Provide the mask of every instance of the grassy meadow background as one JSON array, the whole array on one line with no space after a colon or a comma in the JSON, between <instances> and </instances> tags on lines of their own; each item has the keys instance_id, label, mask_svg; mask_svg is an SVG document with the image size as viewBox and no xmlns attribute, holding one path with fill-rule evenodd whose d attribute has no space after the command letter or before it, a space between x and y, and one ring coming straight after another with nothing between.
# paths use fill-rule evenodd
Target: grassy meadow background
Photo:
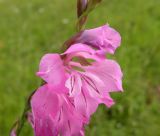
<instances>
[{"instance_id":1,"label":"grassy meadow background","mask_svg":"<svg viewBox=\"0 0 160 136\"><path fill-rule=\"evenodd\" d=\"M112 108L108 109L104 106L100 106L92 118L91 123L86 129L86 136L160 136L160 0L104 0L90 15L86 28L93 28L104 24L108 22L110 25L119 31L122 37L122 44L120 48L118 48L115 55L110 55L107 57L117 60L123 69L124 75L123 85L124 89L124 93L120 93L112 94L112 97L116 100L116 104ZM36 88L40 85L41 79L35 76L40 59L45 53L52 52L60 52L59 48L65 40L75 33L76 9L76 0L0 0L0 136L8 136L10 128L15 120L20 116L23 110L26 97ZM32 128L26 123L21 135L22 136L32 136Z\"/></svg>"}]
</instances>

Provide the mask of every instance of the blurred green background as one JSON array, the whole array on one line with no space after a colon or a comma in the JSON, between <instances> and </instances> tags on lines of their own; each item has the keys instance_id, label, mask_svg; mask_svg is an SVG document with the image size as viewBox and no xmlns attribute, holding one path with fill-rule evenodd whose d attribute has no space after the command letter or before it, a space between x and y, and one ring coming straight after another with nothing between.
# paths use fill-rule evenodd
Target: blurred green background
<instances>
[{"instance_id":1,"label":"blurred green background","mask_svg":"<svg viewBox=\"0 0 160 136\"><path fill-rule=\"evenodd\" d=\"M109 109L102 105L98 109L92 118L91 123L86 129L86 136L160 136L160 0L104 0L102 4L100 5L91 13L86 27L89 28L96 27L104 24L107 22L121 33L122 39L122 44L120 48L118 48L114 56L110 55L109 57L118 61L123 69L124 75L123 85L125 90L124 93L111 94L116 101L116 105ZM43 54L50 52L59 52L59 48L65 40L75 33L76 9L76 0L0 0L0 136L6 136L9 134L9 130L16 118L20 116L24 107L25 99L32 91L40 85L40 79L34 75L38 68L38 64ZM25 128L23 129L22 136L32 136L32 128L27 124L25 124Z\"/></svg>"}]
</instances>

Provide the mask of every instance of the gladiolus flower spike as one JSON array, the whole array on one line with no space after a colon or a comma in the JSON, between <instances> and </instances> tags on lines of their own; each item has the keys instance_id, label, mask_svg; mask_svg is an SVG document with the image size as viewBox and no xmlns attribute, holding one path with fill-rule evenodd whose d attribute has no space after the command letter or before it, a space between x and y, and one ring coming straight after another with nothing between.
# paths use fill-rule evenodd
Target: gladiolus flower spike
<instances>
[{"instance_id":1,"label":"gladiolus flower spike","mask_svg":"<svg viewBox=\"0 0 160 136\"><path fill-rule=\"evenodd\" d=\"M39 69L36 74L39 77L43 80L44 84L36 90L30 99L29 98L31 110L27 110L27 116L28 120L33 128L35 136L85 136L85 126L89 124L91 117L96 111L100 104L105 104L109 109L116 102L111 98L110 93L113 92L119 92L123 91L122 84L122 78L123 74L119 65L116 61L106 58L106 54L114 54L116 49L120 46L121 41L121 37L119 33L108 25L104 25L93 29L84 30L80 31L76 34L69 40L65 42L67 47L65 51L61 54L55 53L49 53L44 55L41 60L39 65ZM102 0L78 0L77 11L78 17L82 16L92 2L95 5ZM11 136L17 136L16 127L20 124L16 124L11 132Z\"/></svg>"}]
</instances>

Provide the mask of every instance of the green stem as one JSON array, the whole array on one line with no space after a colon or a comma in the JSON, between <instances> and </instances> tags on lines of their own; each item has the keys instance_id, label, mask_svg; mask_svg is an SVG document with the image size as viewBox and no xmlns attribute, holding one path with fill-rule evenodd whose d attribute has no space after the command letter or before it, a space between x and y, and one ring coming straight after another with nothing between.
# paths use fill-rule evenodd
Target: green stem
<instances>
[{"instance_id":1,"label":"green stem","mask_svg":"<svg viewBox=\"0 0 160 136\"><path fill-rule=\"evenodd\" d=\"M89 13L93 11L93 9L103 0L96 0L98 1L90 0L88 3L87 7L83 12L81 15L81 16L78 17L78 20L76 25L77 31L77 32L81 32L79 31L83 30L84 27L86 23L88 15L89 15Z\"/></svg>"},{"instance_id":2,"label":"green stem","mask_svg":"<svg viewBox=\"0 0 160 136\"><path fill-rule=\"evenodd\" d=\"M33 91L28 98L26 102L24 110L21 117L15 122L11 130L11 132L14 131L15 135L18 136L19 136L22 129L27 119L27 112L31 109L30 102L30 101L32 97L35 92L36 91Z\"/></svg>"}]
</instances>

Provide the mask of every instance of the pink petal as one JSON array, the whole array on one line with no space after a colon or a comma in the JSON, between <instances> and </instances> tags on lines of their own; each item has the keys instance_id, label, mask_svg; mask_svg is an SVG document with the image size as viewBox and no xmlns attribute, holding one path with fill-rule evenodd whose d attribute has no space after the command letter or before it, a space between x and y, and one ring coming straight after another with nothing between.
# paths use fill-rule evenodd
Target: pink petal
<instances>
[{"instance_id":1,"label":"pink petal","mask_svg":"<svg viewBox=\"0 0 160 136\"><path fill-rule=\"evenodd\" d=\"M70 90L69 93L71 97L75 97L75 96L79 95L80 91L81 93L81 88L82 84L80 76L77 74L73 74L73 76L72 74L66 82L66 87Z\"/></svg>"},{"instance_id":2,"label":"pink petal","mask_svg":"<svg viewBox=\"0 0 160 136\"><path fill-rule=\"evenodd\" d=\"M96 110L98 106L98 102L92 97L88 94L88 90L86 90L84 83L80 94L74 98L75 106L75 107L78 111L80 113L85 117L86 117L86 121L88 122L90 118L90 117Z\"/></svg>"},{"instance_id":3,"label":"pink petal","mask_svg":"<svg viewBox=\"0 0 160 136\"><path fill-rule=\"evenodd\" d=\"M82 78L84 81L84 85L85 83L86 88L91 96L94 97L100 97L100 96L103 92L105 88L105 84L104 83L98 76L91 73L91 72L85 71L87 72L82 73Z\"/></svg>"},{"instance_id":4,"label":"pink petal","mask_svg":"<svg viewBox=\"0 0 160 136\"><path fill-rule=\"evenodd\" d=\"M121 91L123 90L122 85L122 78L123 74L122 74L120 66L115 62L116 61L106 59L105 61L98 62L94 62L92 66L89 66L85 67L86 72L87 70L86 74L90 73L103 81L103 82L105 86L105 90L108 92L117 91ZM101 85L104 86L101 84L97 84L96 82L94 83L98 85L97 86Z\"/></svg>"},{"instance_id":5,"label":"pink petal","mask_svg":"<svg viewBox=\"0 0 160 136\"><path fill-rule=\"evenodd\" d=\"M67 60L65 60L66 62L70 61L73 57L80 56L87 59L92 59L98 61L106 59L104 57L104 56L97 54L97 51L87 45L78 43L79 44L74 44L67 49L66 52L65 52L61 55L68 55L67 58Z\"/></svg>"},{"instance_id":6,"label":"pink petal","mask_svg":"<svg viewBox=\"0 0 160 136\"><path fill-rule=\"evenodd\" d=\"M92 48L87 45L79 43L78 44L74 44L64 52L64 54L68 54L80 52L86 52L92 54L95 52Z\"/></svg>"},{"instance_id":7,"label":"pink petal","mask_svg":"<svg viewBox=\"0 0 160 136\"><path fill-rule=\"evenodd\" d=\"M76 39L76 42L87 44L93 47L95 47L99 49L100 50L104 50L108 53L115 53L113 52L117 49L116 48L120 46L121 41L121 37L119 33L115 30L107 25L106 25L96 28L88 30L86 30L80 35L78 39Z\"/></svg>"},{"instance_id":8,"label":"pink petal","mask_svg":"<svg viewBox=\"0 0 160 136\"><path fill-rule=\"evenodd\" d=\"M61 59L59 54L46 54L46 55L42 57L39 68L39 72L38 70L37 75L41 77L43 79L48 83L55 85L57 85L64 84L65 80L65 76L63 63Z\"/></svg>"},{"instance_id":9,"label":"pink petal","mask_svg":"<svg viewBox=\"0 0 160 136\"><path fill-rule=\"evenodd\" d=\"M33 96L31 102L32 111L34 120L34 125L35 135L38 136L57 136L57 130L55 122L53 120L55 119L58 112L59 106L58 96L53 92L55 91L49 91L49 89L47 85L43 85L45 86L40 87Z\"/></svg>"},{"instance_id":10,"label":"pink petal","mask_svg":"<svg viewBox=\"0 0 160 136\"><path fill-rule=\"evenodd\" d=\"M104 95L99 99L98 98L99 103L105 104L108 108L109 108L116 103L114 101L110 96L109 93L107 93Z\"/></svg>"},{"instance_id":11,"label":"pink petal","mask_svg":"<svg viewBox=\"0 0 160 136\"><path fill-rule=\"evenodd\" d=\"M35 133L36 136L58 136L59 134L65 136L70 136L79 135L81 136L81 131L83 127L84 121L84 117L83 117L78 113L74 107L73 100L69 98L66 94L61 93L57 93L57 87L55 88L52 86L50 89L50 85L46 84L38 89L33 96L31 102L32 111L33 119L32 123Z\"/></svg>"},{"instance_id":12,"label":"pink petal","mask_svg":"<svg viewBox=\"0 0 160 136\"><path fill-rule=\"evenodd\" d=\"M110 97L109 92L108 93L105 89L106 84L105 86L104 84L101 80L101 82L95 82L97 81L93 78L90 77L94 77L88 74L90 73L87 73L89 78L87 79L89 80L84 80L83 82L83 87L85 87L85 91L84 89L85 92L82 94L86 94L85 95L85 97L90 96L90 100L95 101L93 102L95 103L90 105L98 106L98 104L102 104L101 103L106 105L107 107L111 107L114 103L113 99ZM97 108L95 108L92 106L94 110L90 113L94 113L96 109ZM88 102L91 103L91 102L92 101ZM86 93L88 94L87 96ZM84 77L82 78L84 79Z\"/></svg>"},{"instance_id":13,"label":"pink petal","mask_svg":"<svg viewBox=\"0 0 160 136\"><path fill-rule=\"evenodd\" d=\"M83 125L83 120L79 113L78 114L75 110L69 111L68 106L63 106L63 111L61 115L61 120L59 121L60 123L59 122L60 126L60 134L63 136L75 136L73 135L77 136L80 135L81 130Z\"/></svg>"}]
</instances>

